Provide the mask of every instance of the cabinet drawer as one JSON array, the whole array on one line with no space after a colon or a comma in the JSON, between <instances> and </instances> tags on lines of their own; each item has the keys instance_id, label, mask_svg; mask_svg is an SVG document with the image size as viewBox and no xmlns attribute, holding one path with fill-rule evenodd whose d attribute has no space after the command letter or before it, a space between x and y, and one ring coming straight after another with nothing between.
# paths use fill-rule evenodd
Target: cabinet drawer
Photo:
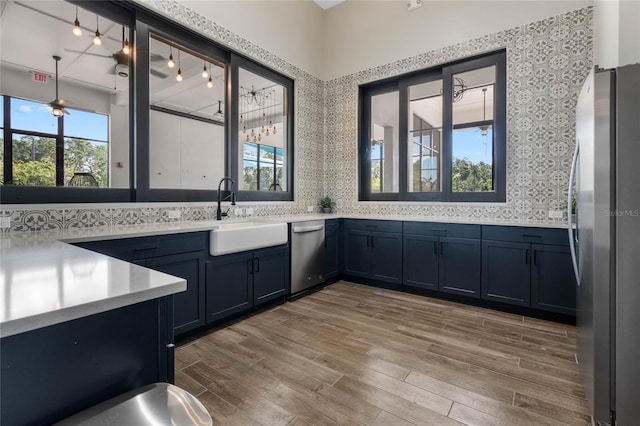
<instances>
[{"instance_id":1,"label":"cabinet drawer","mask_svg":"<svg viewBox=\"0 0 640 426\"><path fill-rule=\"evenodd\" d=\"M208 245L209 241L209 232L193 232L189 233L183 233L169 234L158 236L158 247L154 256L160 256L183 253L203 250L208 253L209 249Z\"/></svg>"},{"instance_id":2,"label":"cabinet drawer","mask_svg":"<svg viewBox=\"0 0 640 426\"><path fill-rule=\"evenodd\" d=\"M461 238L470 238L479 239L481 234L481 225L467 224L438 223L436 222L403 222L403 230L405 234L409 234L433 236L437 236Z\"/></svg>"},{"instance_id":3,"label":"cabinet drawer","mask_svg":"<svg viewBox=\"0 0 640 426\"><path fill-rule=\"evenodd\" d=\"M344 219L344 229L347 230L374 231L372 232L385 232L402 233L402 221L377 220L355 219Z\"/></svg>"},{"instance_id":4,"label":"cabinet drawer","mask_svg":"<svg viewBox=\"0 0 640 426\"><path fill-rule=\"evenodd\" d=\"M541 228L533 227L499 226L488 225L482 225L482 240L488 240L501 241L522 242L539 244L568 245L568 232L564 229Z\"/></svg>"},{"instance_id":5,"label":"cabinet drawer","mask_svg":"<svg viewBox=\"0 0 640 426\"><path fill-rule=\"evenodd\" d=\"M325 220L325 232L334 232L338 231L339 227L339 220L341 219L327 219L329 220Z\"/></svg>"}]
</instances>

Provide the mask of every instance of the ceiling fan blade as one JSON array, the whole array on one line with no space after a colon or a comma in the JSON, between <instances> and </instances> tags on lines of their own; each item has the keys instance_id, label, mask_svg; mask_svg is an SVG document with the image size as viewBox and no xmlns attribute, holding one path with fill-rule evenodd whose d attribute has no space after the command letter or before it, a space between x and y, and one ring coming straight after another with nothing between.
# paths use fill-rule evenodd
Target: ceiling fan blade
<instances>
[{"instance_id":1,"label":"ceiling fan blade","mask_svg":"<svg viewBox=\"0 0 640 426\"><path fill-rule=\"evenodd\" d=\"M163 56L159 54L151 53L150 56L150 60L151 62L155 62L168 61Z\"/></svg>"},{"instance_id":2,"label":"ceiling fan blade","mask_svg":"<svg viewBox=\"0 0 640 426\"><path fill-rule=\"evenodd\" d=\"M70 49L65 48L64 50L68 52L81 54L82 55L86 55L98 57L113 59L111 55L98 54L89 52Z\"/></svg>"},{"instance_id":3,"label":"ceiling fan blade","mask_svg":"<svg viewBox=\"0 0 640 426\"><path fill-rule=\"evenodd\" d=\"M156 70L152 68L150 68L150 74L159 78L164 79L168 77L168 75Z\"/></svg>"}]
</instances>

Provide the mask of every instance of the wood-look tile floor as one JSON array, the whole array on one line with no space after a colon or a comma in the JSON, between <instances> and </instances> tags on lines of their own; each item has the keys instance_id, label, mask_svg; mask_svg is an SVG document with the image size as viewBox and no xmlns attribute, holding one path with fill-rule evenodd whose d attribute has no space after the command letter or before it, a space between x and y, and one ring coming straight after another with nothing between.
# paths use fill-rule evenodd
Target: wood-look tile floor
<instances>
[{"instance_id":1,"label":"wood-look tile floor","mask_svg":"<svg viewBox=\"0 0 640 426\"><path fill-rule=\"evenodd\" d=\"M176 350L176 383L196 396L208 409L216 423L242 425L362 424L367 425L588 425L590 420L575 355L575 327L441 300L380 289L341 281L303 298L283 304L182 345Z\"/></svg>"}]
</instances>

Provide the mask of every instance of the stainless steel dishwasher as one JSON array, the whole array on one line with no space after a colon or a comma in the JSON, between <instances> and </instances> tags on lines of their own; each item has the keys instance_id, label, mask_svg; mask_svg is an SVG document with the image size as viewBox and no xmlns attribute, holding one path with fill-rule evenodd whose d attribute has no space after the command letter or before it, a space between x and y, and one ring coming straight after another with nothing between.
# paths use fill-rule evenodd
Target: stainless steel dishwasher
<instances>
[{"instance_id":1,"label":"stainless steel dishwasher","mask_svg":"<svg viewBox=\"0 0 640 426\"><path fill-rule=\"evenodd\" d=\"M294 294L318 284L322 283L324 279L323 271L324 267L324 220L308 221L291 223L291 293Z\"/></svg>"}]
</instances>

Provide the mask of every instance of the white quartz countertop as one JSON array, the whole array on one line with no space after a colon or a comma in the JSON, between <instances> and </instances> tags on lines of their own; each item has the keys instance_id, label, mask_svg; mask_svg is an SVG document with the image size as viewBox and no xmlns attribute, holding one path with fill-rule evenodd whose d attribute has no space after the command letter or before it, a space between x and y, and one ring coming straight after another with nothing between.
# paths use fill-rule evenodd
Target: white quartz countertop
<instances>
[{"instance_id":1,"label":"white quartz countertop","mask_svg":"<svg viewBox=\"0 0 640 426\"><path fill-rule=\"evenodd\" d=\"M454 220L446 218L345 214L308 214L300 215L230 219L219 221L202 221L148 224L112 227L81 228L56 231L2 234L0 241L0 337L4 337L179 292L186 290L186 282L182 279L73 246L67 243L116 239L187 232L209 231L218 227L249 220L254 221L294 222L342 218L408 221L556 228L567 228L566 223L550 224L539 224L508 222L482 222L470 220Z\"/></svg>"},{"instance_id":2,"label":"white quartz countertop","mask_svg":"<svg viewBox=\"0 0 640 426\"><path fill-rule=\"evenodd\" d=\"M135 265L52 239L31 240L31 244L25 244L24 239L3 238L0 242L0 337L5 337L164 296L186 290L186 283L183 279Z\"/></svg>"}]
</instances>

